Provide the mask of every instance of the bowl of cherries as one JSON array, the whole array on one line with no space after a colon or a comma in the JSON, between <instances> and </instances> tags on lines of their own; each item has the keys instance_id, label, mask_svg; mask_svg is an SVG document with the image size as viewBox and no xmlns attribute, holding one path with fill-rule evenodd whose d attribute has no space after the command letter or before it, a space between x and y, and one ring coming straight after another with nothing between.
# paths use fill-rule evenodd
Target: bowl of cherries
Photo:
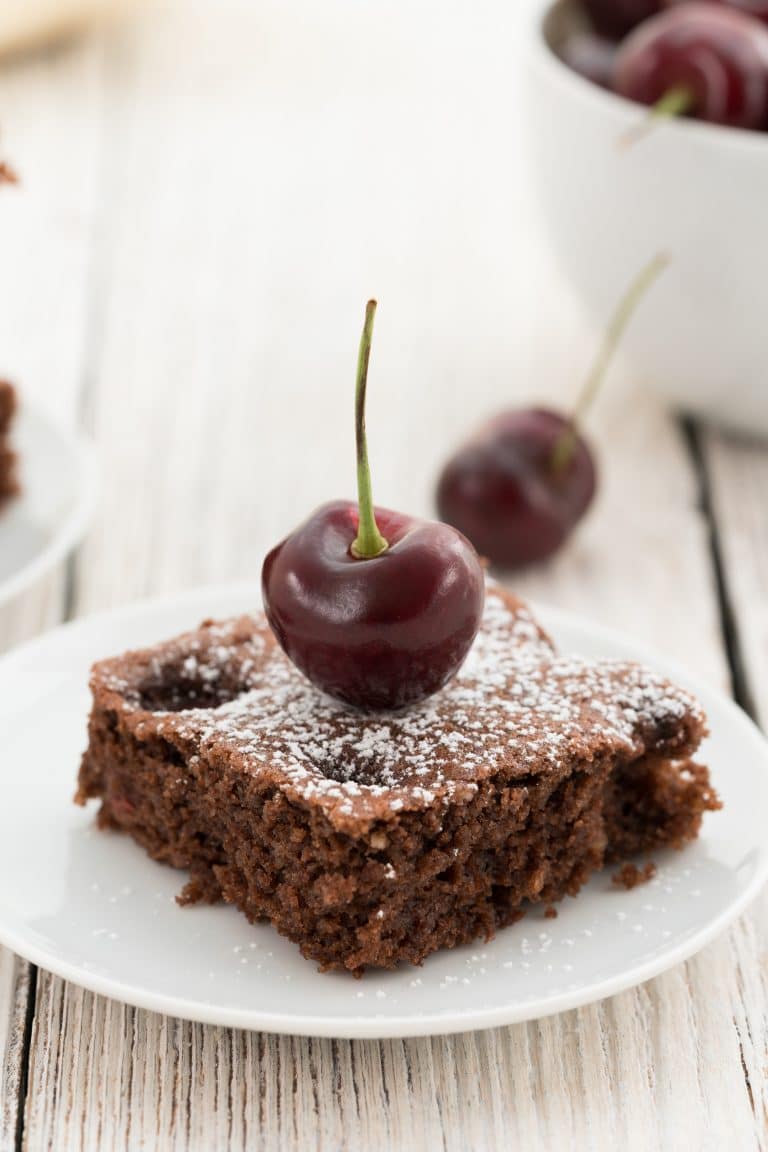
<instances>
[{"instance_id":1,"label":"bowl of cherries","mask_svg":"<svg viewBox=\"0 0 768 1152\"><path fill-rule=\"evenodd\" d=\"M672 254L672 266L627 337L624 353L634 372L681 408L753 432L768 434L768 327L763 300L764 269L768 266L768 231L761 225L768 194L768 0L533 0L526 57L526 103L529 151L539 205L561 269L594 323L609 312L629 269L641 266L655 250Z\"/></svg>"}]
</instances>

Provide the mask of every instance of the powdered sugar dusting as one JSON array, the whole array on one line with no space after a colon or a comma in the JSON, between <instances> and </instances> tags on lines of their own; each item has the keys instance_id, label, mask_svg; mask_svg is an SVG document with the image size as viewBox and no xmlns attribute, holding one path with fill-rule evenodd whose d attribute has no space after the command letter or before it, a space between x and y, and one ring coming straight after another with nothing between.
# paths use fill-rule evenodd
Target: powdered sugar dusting
<instances>
[{"instance_id":1,"label":"powdered sugar dusting","mask_svg":"<svg viewBox=\"0 0 768 1152\"><path fill-rule=\"evenodd\" d=\"M274 642L265 622L243 619L206 627L148 653L98 666L94 676L120 696L122 708L139 738L154 735L195 745L200 760L225 750L245 773L270 772L289 796L320 803L341 824L470 797L484 778L502 769L510 779L521 779L605 754L639 755L662 743L666 752L685 741L701 720L695 701L657 675L634 664L556 656L528 609L489 583L482 628L462 669L449 685L427 701L398 713L363 715L321 694L292 666ZM163 685L171 700L150 703L155 685ZM214 706L197 707L200 693L212 694Z\"/></svg>"}]
</instances>

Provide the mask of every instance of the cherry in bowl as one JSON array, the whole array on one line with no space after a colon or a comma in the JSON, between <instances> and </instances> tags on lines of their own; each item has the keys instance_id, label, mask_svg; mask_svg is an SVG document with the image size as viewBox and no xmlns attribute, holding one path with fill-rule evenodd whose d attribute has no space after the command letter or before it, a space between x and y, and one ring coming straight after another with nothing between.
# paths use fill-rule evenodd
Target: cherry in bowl
<instances>
[{"instance_id":1,"label":"cherry in bowl","mask_svg":"<svg viewBox=\"0 0 768 1152\"><path fill-rule=\"evenodd\" d=\"M721 4L725 6L739 10L759 20L764 23L768 23L768 0L708 0L709 3ZM664 7L678 6L683 3L690 3L692 0L664 0Z\"/></svg>"},{"instance_id":2,"label":"cherry in bowl","mask_svg":"<svg viewBox=\"0 0 768 1152\"><path fill-rule=\"evenodd\" d=\"M358 364L356 399L356 432L358 467L358 502L336 501L322 506L266 556L261 574L266 617L287 656L318 688L349 705L368 710L398 709L421 701L440 689L459 670L478 632L484 603L484 573L474 547L461 533L445 524L421 519L373 506L364 417L365 397L375 304L368 302Z\"/></svg>"},{"instance_id":3,"label":"cherry in bowl","mask_svg":"<svg viewBox=\"0 0 768 1152\"><path fill-rule=\"evenodd\" d=\"M760 129L768 126L768 28L742 11L721 4L691 2L670 8L645 22L627 37L617 52L614 74L614 90L629 99L652 107L656 116L685 115L722 125L747 129Z\"/></svg>"},{"instance_id":4,"label":"cherry in bowl","mask_svg":"<svg viewBox=\"0 0 768 1152\"><path fill-rule=\"evenodd\" d=\"M661 7L661 0L584 0L584 6L595 29L602 35L615 40L621 38L645 20L659 11Z\"/></svg>"}]
</instances>

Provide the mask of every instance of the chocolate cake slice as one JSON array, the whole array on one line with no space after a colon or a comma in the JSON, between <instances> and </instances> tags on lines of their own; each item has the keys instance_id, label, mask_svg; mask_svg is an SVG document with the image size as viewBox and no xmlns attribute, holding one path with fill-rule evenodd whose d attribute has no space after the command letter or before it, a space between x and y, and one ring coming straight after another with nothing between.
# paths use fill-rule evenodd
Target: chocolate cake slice
<instances>
[{"instance_id":1,"label":"chocolate cake slice","mask_svg":"<svg viewBox=\"0 0 768 1152\"><path fill-rule=\"evenodd\" d=\"M489 584L483 625L469 657L455 680L426 702L399 713L363 715L322 695L287 662L262 617L210 623L165 644L98 664L92 674L93 705L77 800L101 799L100 824L125 830L156 859L191 872L181 901L226 899L253 921L266 918L323 968L393 967L403 960L418 963L433 951L490 935L520 917L528 901L550 903L577 892L595 869L640 850L668 844L679 848L698 834L703 812L718 806L705 768L691 761L704 732L704 716L691 696L636 664L559 657L525 605Z\"/></svg>"},{"instance_id":2,"label":"chocolate cake slice","mask_svg":"<svg viewBox=\"0 0 768 1152\"><path fill-rule=\"evenodd\" d=\"M9 382L0 380L0 508L13 496L17 494L19 490L17 475L17 463L16 456L10 444L10 432L16 409L16 397L15 390Z\"/></svg>"}]
</instances>

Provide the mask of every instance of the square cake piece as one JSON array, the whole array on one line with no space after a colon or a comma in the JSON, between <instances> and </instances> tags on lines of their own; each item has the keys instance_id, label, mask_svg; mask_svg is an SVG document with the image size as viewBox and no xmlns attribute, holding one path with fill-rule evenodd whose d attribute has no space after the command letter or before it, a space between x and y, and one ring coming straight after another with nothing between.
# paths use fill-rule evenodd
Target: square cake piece
<instances>
[{"instance_id":1,"label":"square cake piece","mask_svg":"<svg viewBox=\"0 0 768 1152\"><path fill-rule=\"evenodd\" d=\"M17 404L15 390L9 382L0 380L0 508L19 491L17 476L17 459L10 442L10 433Z\"/></svg>"},{"instance_id":2,"label":"square cake piece","mask_svg":"<svg viewBox=\"0 0 768 1152\"><path fill-rule=\"evenodd\" d=\"M691 760L704 732L704 716L691 696L637 664L558 657L550 641L523 604L491 583L481 630L463 668L449 685L429 700L399 713L363 715L321 694L288 662L262 617L212 622L159 646L96 664L92 676L93 705L77 800L101 799L100 824L125 830L156 859L190 872L181 902L224 899L238 906L250 920L267 919L321 967L352 970L421 962L430 952L490 935L521 916L528 902L552 902L576 893L596 868L660 844L680 847L698 834L703 812L718 806L706 769Z\"/></svg>"}]
</instances>

